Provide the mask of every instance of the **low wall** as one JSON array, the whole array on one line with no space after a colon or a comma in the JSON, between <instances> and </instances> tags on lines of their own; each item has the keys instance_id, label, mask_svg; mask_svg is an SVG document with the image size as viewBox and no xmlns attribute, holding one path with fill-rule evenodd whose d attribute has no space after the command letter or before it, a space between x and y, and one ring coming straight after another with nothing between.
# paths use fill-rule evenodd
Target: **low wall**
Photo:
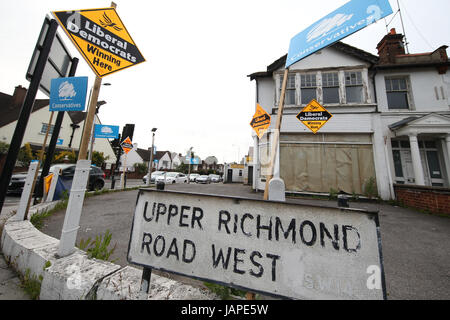
<instances>
[{"instance_id":1,"label":"low wall","mask_svg":"<svg viewBox=\"0 0 450 320\"><path fill-rule=\"evenodd\" d=\"M412 185L406 185L394 184L394 189L397 200L406 206L428 211L432 213L445 214L450 216L450 188L420 186Z\"/></svg>"},{"instance_id":2,"label":"low wall","mask_svg":"<svg viewBox=\"0 0 450 320\"><path fill-rule=\"evenodd\" d=\"M61 258L56 257L60 241L44 234L37 230L28 220L19 221L13 216L5 222L1 235L1 248L5 258L15 270L23 274L29 271L31 275L35 275L37 279L41 278L40 300L78 300L82 299L99 300L158 300L162 299L177 300L210 300L219 298L208 290L196 288L182 283L152 274L149 294L141 295L140 289L142 270L128 266L122 267L109 262L88 258L85 252L77 249L71 255ZM30 215L46 210L41 205L38 209L33 207L30 211ZM53 202L47 205L51 207L57 203Z\"/></svg>"}]
</instances>

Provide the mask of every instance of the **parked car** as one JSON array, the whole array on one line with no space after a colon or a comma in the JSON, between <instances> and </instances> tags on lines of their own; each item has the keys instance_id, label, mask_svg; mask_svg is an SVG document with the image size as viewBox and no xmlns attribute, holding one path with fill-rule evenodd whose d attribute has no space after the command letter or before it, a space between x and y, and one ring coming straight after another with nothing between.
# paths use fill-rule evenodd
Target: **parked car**
<instances>
[{"instance_id":1,"label":"parked car","mask_svg":"<svg viewBox=\"0 0 450 320\"><path fill-rule=\"evenodd\" d=\"M195 182L196 180L196 178L200 176L200 174L194 173L193 173L189 175L189 181L191 182Z\"/></svg>"},{"instance_id":2,"label":"parked car","mask_svg":"<svg viewBox=\"0 0 450 320\"><path fill-rule=\"evenodd\" d=\"M154 171L156 172L152 172L151 176L150 183L155 183L155 179L160 175L166 173L163 171ZM148 174L144 176L143 179L144 184L147 184Z\"/></svg>"},{"instance_id":3,"label":"parked car","mask_svg":"<svg viewBox=\"0 0 450 320\"><path fill-rule=\"evenodd\" d=\"M196 183L207 184L211 183L211 180L209 176L207 175L202 175L198 177L197 176Z\"/></svg>"},{"instance_id":4,"label":"parked car","mask_svg":"<svg viewBox=\"0 0 450 320\"><path fill-rule=\"evenodd\" d=\"M156 183L161 182L163 182L167 184L184 183L188 183L188 179L186 175L182 173L178 172L168 172L165 174L159 175L156 179Z\"/></svg>"},{"instance_id":5,"label":"parked car","mask_svg":"<svg viewBox=\"0 0 450 320\"><path fill-rule=\"evenodd\" d=\"M211 182L217 183L221 181L221 177L218 175L214 174L210 174L209 176L211 180Z\"/></svg>"},{"instance_id":6,"label":"parked car","mask_svg":"<svg viewBox=\"0 0 450 320\"><path fill-rule=\"evenodd\" d=\"M105 184L105 173L99 168L93 165L92 165L90 170L88 184L88 190L90 191L99 190L103 188ZM21 195L25 182L28 172L20 172L22 173L17 173L12 176L7 190L7 194L16 195ZM55 167L61 169L60 178L66 180L73 180L74 175L76 166L75 164L56 164L51 166L49 170L50 172L54 170ZM39 170L37 181L39 181L42 170Z\"/></svg>"}]
</instances>

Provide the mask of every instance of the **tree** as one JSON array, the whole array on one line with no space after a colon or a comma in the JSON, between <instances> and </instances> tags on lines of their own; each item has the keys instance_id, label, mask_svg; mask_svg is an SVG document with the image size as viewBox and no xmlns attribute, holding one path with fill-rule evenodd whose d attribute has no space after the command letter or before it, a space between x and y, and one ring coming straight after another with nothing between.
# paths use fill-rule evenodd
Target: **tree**
<instances>
[{"instance_id":1,"label":"tree","mask_svg":"<svg viewBox=\"0 0 450 320\"><path fill-rule=\"evenodd\" d=\"M188 168L189 170L188 164L186 164L182 162L179 166L177 166L176 170L177 172L188 173Z\"/></svg>"},{"instance_id":2,"label":"tree","mask_svg":"<svg viewBox=\"0 0 450 320\"><path fill-rule=\"evenodd\" d=\"M27 167L30 165L31 160L37 159L33 154L31 147L32 146L28 143L27 143L23 146L25 147L20 148L17 159L17 161L19 161L22 166Z\"/></svg>"},{"instance_id":3,"label":"tree","mask_svg":"<svg viewBox=\"0 0 450 320\"><path fill-rule=\"evenodd\" d=\"M107 156L105 157L103 152L93 151L91 161L92 164L98 166L98 167L102 167L105 162L105 161L109 159L109 156Z\"/></svg>"},{"instance_id":4,"label":"tree","mask_svg":"<svg viewBox=\"0 0 450 320\"><path fill-rule=\"evenodd\" d=\"M148 168L146 164L144 163L136 163L134 164L135 172L136 172L140 174L146 174L148 172Z\"/></svg>"},{"instance_id":5,"label":"tree","mask_svg":"<svg viewBox=\"0 0 450 320\"><path fill-rule=\"evenodd\" d=\"M77 159L77 155L76 155L75 151L71 150L73 151L62 151L57 154L54 157L54 161L52 162L58 163L66 161L68 161L68 163L76 163Z\"/></svg>"},{"instance_id":6,"label":"tree","mask_svg":"<svg viewBox=\"0 0 450 320\"><path fill-rule=\"evenodd\" d=\"M3 154L7 154L10 146L9 144L2 142L0 142L0 155Z\"/></svg>"}]
</instances>

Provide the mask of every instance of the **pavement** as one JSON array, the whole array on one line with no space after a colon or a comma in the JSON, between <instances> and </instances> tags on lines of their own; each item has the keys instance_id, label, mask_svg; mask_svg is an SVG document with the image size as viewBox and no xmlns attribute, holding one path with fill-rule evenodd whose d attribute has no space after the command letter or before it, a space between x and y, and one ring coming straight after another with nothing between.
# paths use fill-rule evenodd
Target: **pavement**
<instances>
[{"instance_id":1,"label":"pavement","mask_svg":"<svg viewBox=\"0 0 450 320\"><path fill-rule=\"evenodd\" d=\"M350 201L350 207L374 211L379 211L380 226L388 300L435 300L450 299L450 272L448 268L450 264L450 258L447 245L450 241L450 218L422 213L416 210L390 205L385 203L365 202L356 202ZM126 258L126 254L132 218L137 197L137 190L124 192L104 194L86 199L83 208L83 212L80 222L80 229L77 241L105 233L106 228L110 230L113 236L113 241L117 246L112 258L118 260L114 263L124 266L128 265ZM200 185L179 184L166 186L166 190L173 190L235 196L262 199L263 194L253 192L250 187L237 184L220 184ZM0 300L18 300L27 298L20 286L20 281L6 265L2 256L0 260ZM64 212L59 212L47 218L41 231L58 239L64 219ZM323 200L308 198L288 197L286 201L306 205L311 204L329 206L337 206L337 200ZM162 275L192 285L202 285L194 280L183 277L178 278L170 274ZM138 180L128 180L127 187L137 186L143 184Z\"/></svg>"},{"instance_id":2,"label":"pavement","mask_svg":"<svg viewBox=\"0 0 450 320\"><path fill-rule=\"evenodd\" d=\"M32 300L23 289L21 285L21 281L17 273L13 269L9 267L0 247L0 300ZM20 196L7 196L0 214L0 237L3 226L6 221L18 207L20 200ZM128 179L126 186L128 188L139 186L143 186L143 182L142 179ZM111 185L111 180L105 180L105 188L110 189ZM120 185L120 178L116 177L116 190Z\"/></svg>"}]
</instances>

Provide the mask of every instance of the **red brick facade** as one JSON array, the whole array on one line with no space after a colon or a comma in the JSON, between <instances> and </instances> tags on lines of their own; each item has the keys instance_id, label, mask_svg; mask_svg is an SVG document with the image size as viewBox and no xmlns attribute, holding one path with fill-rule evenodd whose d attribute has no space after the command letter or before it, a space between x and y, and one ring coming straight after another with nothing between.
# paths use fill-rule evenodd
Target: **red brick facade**
<instances>
[{"instance_id":1,"label":"red brick facade","mask_svg":"<svg viewBox=\"0 0 450 320\"><path fill-rule=\"evenodd\" d=\"M450 215L450 189L438 187L430 187L411 185L404 185L394 184L394 188L397 200L406 206L429 211L429 212Z\"/></svg>"}]
</instances>

